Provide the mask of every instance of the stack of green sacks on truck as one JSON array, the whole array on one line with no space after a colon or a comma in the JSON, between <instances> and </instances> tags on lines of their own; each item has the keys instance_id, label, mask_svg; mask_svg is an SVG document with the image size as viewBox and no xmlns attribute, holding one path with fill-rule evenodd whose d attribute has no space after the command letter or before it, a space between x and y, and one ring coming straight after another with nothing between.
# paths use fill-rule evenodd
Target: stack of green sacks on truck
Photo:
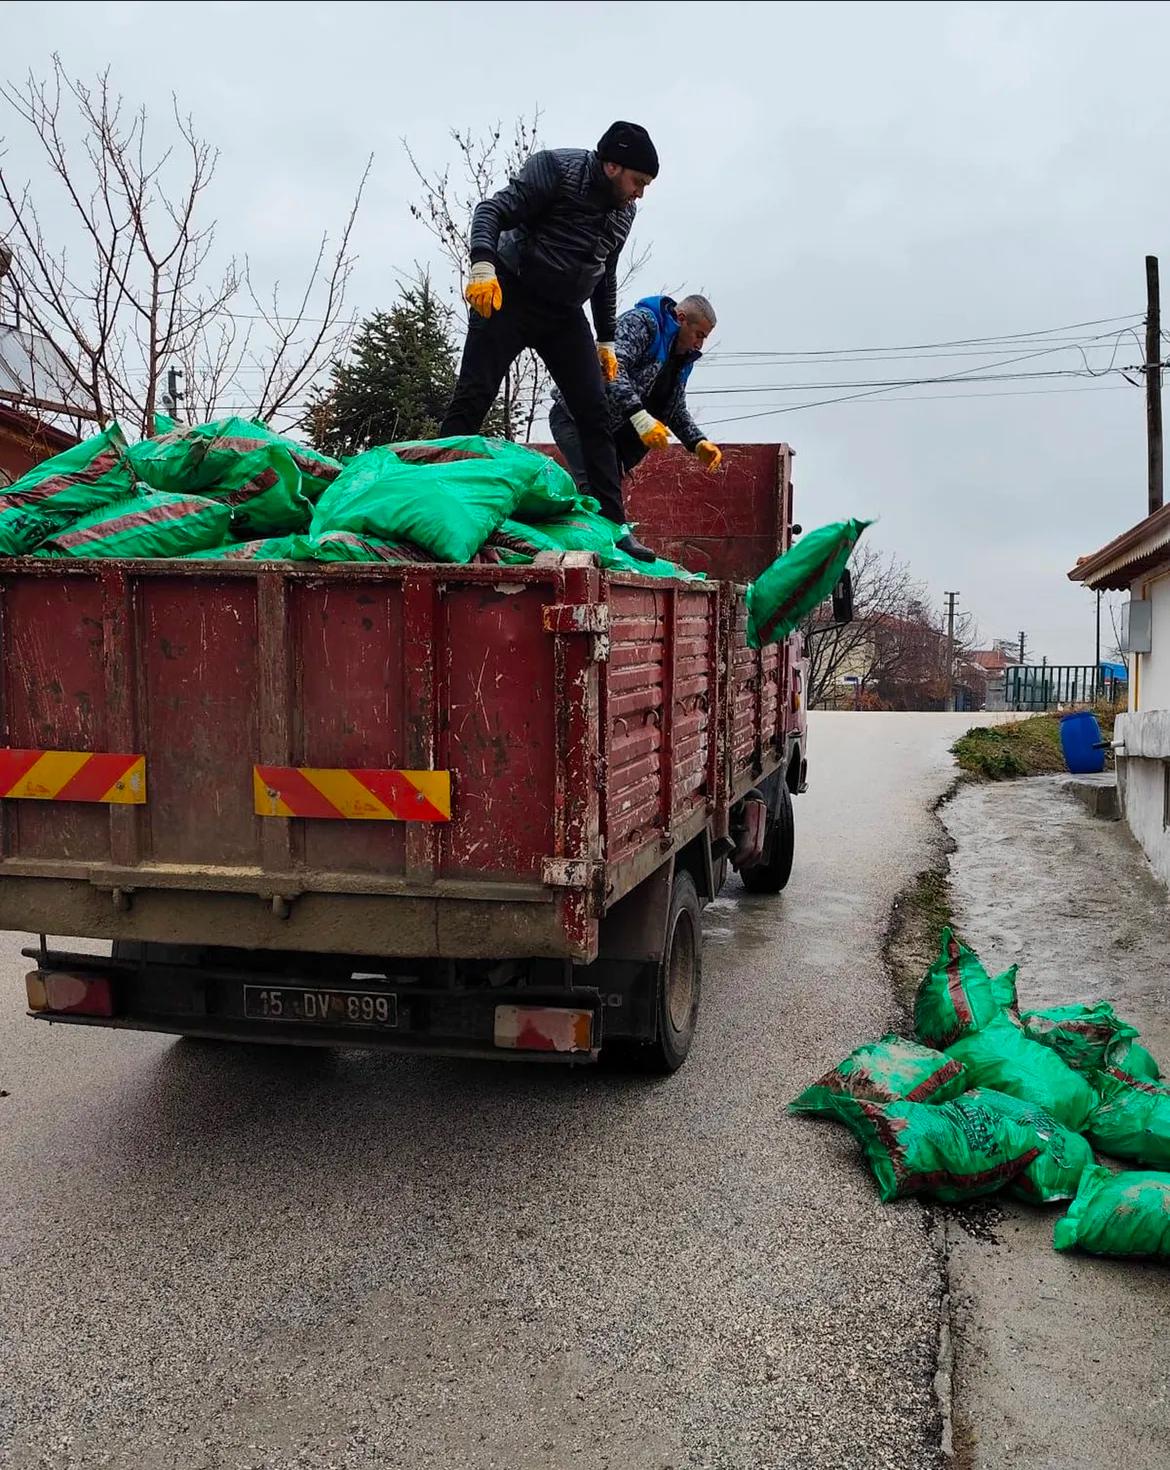
<instances>
[{"instance_id":1,"label":"stack of green sacks on truck","mask_svg":"<svg viewBox=\"0 0 1170 1470\"><path fill-rule=\"evenodd\" d=\"M791 1112L841 1121L859 1141L883 1202L912 1193L954 1203L1001 1191L1032 1206L1072 1202L1053 1234L1056 1249L1170 1259L1170 1083L1163 1083L1157 1061L1137 1042L1138 1030L1118 1017L1107 1002L1018 1012L1015 966L996 977L988 973L975 953L948 928L942 932L939 953L917 989L913 1040L892 1034L858 1048L793 1100ZM1131 1166L1118 1174L1096 1162L1093 1152Z\"/></svg>"},{"instance_id":2,"label":"stack of green sacks on truck","mask_svg":"<svg viewBox=\"0 0 1170 1470\"><path fill-rule=\"evenodd\" d=\"M343 463L270 429L260 420L231 417L189 427L159 414L154 436L129 446L117 425L36 468L0 495L0 555L34 554L44 557L181 557L229 562L425 562L527 565L543 554L579 551L595 554L604 569L654 577L689 579L696 575L665 559L639 561L618 546L626 530L602 516L597 501L581 493L562 465L525 445L476 435L376 446ZM866 522L853 520L815 530L767 569L748 590L749 641L756 647L782 640L836 583Z\"/></svg>"}]
</instances>

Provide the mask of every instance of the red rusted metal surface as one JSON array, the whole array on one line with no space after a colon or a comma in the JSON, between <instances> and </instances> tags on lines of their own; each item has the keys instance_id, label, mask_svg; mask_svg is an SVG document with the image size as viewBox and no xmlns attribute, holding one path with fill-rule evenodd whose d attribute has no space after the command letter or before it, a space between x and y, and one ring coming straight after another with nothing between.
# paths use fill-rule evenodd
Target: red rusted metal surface
<instances>
[{"instance_id":1,"label":"red rusted metal surface","mask_svg":"<svg viewBox=\"0 0 1170 1470\"><path fill-rule=\"evenodd\" d=\"M61 803L0 803L0 879L59 876L124 895L157 888L256 896L348 893L416 897L553 903L566 956L592 957L601 913L706 825L724 836L731 803L782 760L793 719L787 647L749 651L742 591L717 580L685 584L599 571L590 558L531 568L336 565L326 568L204 563L0 562L0 746L144 753L150 778L146 805L108 809ZM721 473L711 476L681 450L650 456L631 487L630 508L646 540L680 560L747 581L786 544L791 508L787 450L780 446L729 446ZM451 771L452 819L444 823L346 822L256 815L253 790L254 766ZM54 930L51 911L27 916L28 927Z\"/></svg>"}]
</instances>

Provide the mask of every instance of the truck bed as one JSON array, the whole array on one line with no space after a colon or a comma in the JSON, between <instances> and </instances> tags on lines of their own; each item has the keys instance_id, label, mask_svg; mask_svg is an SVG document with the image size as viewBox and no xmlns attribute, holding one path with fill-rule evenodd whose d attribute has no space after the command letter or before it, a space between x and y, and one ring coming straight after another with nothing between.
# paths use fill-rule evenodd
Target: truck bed
<instances>
[{"instance_id":1,"label":"truck bed","mask_svg":"<svg viewBox=\"0 0 1170 1470\"><path fill-rule=\"evenodd\" d=\"M210 932L241 948L460 958L483 955L595 959L600 916L707 826L725 836L731 804L784 759L790 689L787 644L756 653L746 647L744 589L734 581L678 582L600 572L590 558L572 555L532 568L12 560L0 563L0 746L11 749L128 753L145 757L145 803L0 800L0 928L127 940L205 943ZM256 814L256 766L451 772L451 821L339 820ZM758 559L787 532L787 463L777 446L744 446L726 472L753 489L755 510L736 504L750 547L738 540L724 484L711 517L693 495L657 543L685 559L688 543L716 571ZM679 489L668 477L635 483L647 505ZM685 516L701 529L727 525L727 535L695 535ZM773 507L771 528L760 532L760 503ZM761 449L771 467L761 495Z\"/></svg>"}]
</instances>

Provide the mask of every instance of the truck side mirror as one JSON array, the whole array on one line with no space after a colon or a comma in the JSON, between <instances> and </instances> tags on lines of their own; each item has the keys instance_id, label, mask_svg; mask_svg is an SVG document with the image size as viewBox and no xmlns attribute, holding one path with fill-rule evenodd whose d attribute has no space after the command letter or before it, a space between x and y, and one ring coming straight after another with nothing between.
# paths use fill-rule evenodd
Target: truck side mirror
<instances>
[{"instance_id":1,"label":"truck side mirror","mask_svg":"<svg viewBox=\"0 0 1170 1470\"><path fill-rule=\"evenodd\" d=\"M833 620L837 624L846 624L854 620L852 579L850 569L846 568L832 591Z\"/></svg>"}]
</instances>

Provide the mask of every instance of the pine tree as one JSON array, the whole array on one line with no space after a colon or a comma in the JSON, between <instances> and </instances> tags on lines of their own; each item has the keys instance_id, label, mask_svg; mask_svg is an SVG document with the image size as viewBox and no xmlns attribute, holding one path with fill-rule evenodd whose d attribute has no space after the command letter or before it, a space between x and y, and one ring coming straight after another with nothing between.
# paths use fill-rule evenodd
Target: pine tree
<instances>
[{"instance_id":1,"label":"pine tree","mask_svg":"<svg viewBox=\"0 0 1170 1470\"><path fill-rule=\"evenodd\" d=\"M351 456L374 445L434 437L452 393L456 375L456 359L448 328L448 314L425 277L414 286L403 288L399 301L387 312L374 312L358 326L348 358L332 365L330 385L318 391L309 413L310 436L315 447L337 456Z\"/></svg>"}]
</instances>

